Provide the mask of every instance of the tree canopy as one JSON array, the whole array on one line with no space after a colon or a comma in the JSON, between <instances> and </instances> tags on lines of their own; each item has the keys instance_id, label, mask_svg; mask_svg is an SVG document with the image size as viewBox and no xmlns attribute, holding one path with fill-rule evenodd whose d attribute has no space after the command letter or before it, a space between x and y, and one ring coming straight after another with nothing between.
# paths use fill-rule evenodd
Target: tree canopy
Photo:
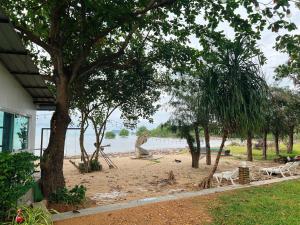
<instances>
[{"instance_id":1,"label":"tree canopy","mask_svg":"<svg viewBox=\"0 0 300 225\"><path fill-rule=\"evenodd\" d=\"M30 53L34 56L45 79L54 84L53 89L56 99L56 110L51 121L51 132L48 146L41 162L43 194L48 195L65 184L62 171L65 139L67 128L70 122L69 110L74 93L73 89L82 77L93 76L100 72L114 73L118 76L129 69L142 71L147 64L146 69L179 71L199 63L199 59L195 49L186 44L192 35L199 39L203 39L206 33L217 29L220 23L226 21L234 29L236 38L246 34L258 39L262 30L267 26L274 31L278 31L279 28L294 29L294 26L284 19L289 7L289 0L276 1L270 4L266 4L262 10L255 10L261 3L252 0L234 1L227 1L203 0L199 1L177 0L130 0L106 1L84 0L54 0L50 1L30 0L1 0L0 8L9 18L25 42ZM241 16L240 10L246 11L246 16ZM273 18L272 22L268 22L266 18Z\"/></svg>"}]
</instances>

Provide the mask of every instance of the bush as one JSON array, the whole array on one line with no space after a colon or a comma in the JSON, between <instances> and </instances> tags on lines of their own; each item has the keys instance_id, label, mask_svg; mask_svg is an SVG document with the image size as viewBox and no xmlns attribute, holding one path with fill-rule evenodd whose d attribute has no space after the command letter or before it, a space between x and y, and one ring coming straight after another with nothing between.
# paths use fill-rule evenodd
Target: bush
<instances>
[{"instance_id":1,"label":"bush","mask_svg":"<svg viewBox=\"0 0 300 225\"><path fill-rule=\"evenodd\" d=\"M42 208L36 207L38 208L25 207L21 207L22 212L21 215L24 220L25 221L20 224L24 225L50 225L54 224L52 222L51 215L43 210ZM20 223L18 223L16 222L14 217L14 219L11 225L16 225Z\"/></svg>"},{"instance_id":2,"label":"bush","mask_svg":"<svg viewBox=\"0 0 300 225\"><path fill-rule=\"evenodd\" d=\"M16 208L18 199L24 195L32 186L35 182L34 181L33 175L35 168L34 161L39 158L30 153L26 152L22 152L14 154L8 153L0 153L0 215L0 221L7 219L10 210Z\"/></svg>"},{"instance_id":3,"label":"bush","mask_svg":"<svg viewBox=\"0 0 300 225\"><path fill-rule=\"evenodd\" d=\"M228 145L231 146L241 146L241 144L237 142L233 141Z\"/></svg>"},{"instance_id":4,"label":"bush","mask_svg":"<svg viewBox=\"0 0 300 225\"><path fill-rule=\"evenodd\" d=\"M105 138L108 139L113 139L117 136L116 135L114 132L110 131L109 131L105 133Z\"/></svg>"},{"instance_id":5,"label":"bush","mask_svg":"<svg viewBox=\"0 0 300 225\"><path fill-rule=\"evenodd\" d=\"M126 129L122 129L119 134L121 137L125 137L129 136L129 131Z\"/></svg>"},{"instance_id":6,"label":"bush","mask_svg":"<svg viewBox=\"0 0 300 225\"><path fill-rule=\"evenodd\" d=\"M89 166L88 171L86 171L86 167L84 163L79 163L78 166L79 171L82 173L97 171L101 171L102 170L102 166L98 160L92 160L90 163L90 168Z\"/></svg>"},{"instance_id":7,"label":"bush","mask_svg":"<svg viewBox=\"0 0 300 225\"><path fill-rule=\"evenodd\" d=\"M174 130L172 130L172 127L170 125L166 124L162 124L160 125L154 129L153 128L150 132L150 136L153 137L170 138L180 137L179 133Z\"/></svg>"},{"instance_id":8,"label":"bush","mask_svg":"<svg viewBox=\"0 0 300 225\"><path fill-rule=\"evenodd\" d=\"M145 135L150 133L150 131L144 126L140 126L142 127L139 127L136 133L137 136Z\"/></svg>"},{"instance_id":9,"label":"bush","mask_svg":"<svg viewBox=\"0 0 300 225\"><path fill-rule=\"evenodd\" d=\"M98 160L92 160L90 164L90 167L91 171L101 171L102 170L102 166Z\"/></svg>"},{"instance_id":10,"label":"bush","mask_svg":"<svg viewBox=\"0 0 300 225\"><path fill-rule=\"evenodd\" d=\"M69 190L65 187L57 190L54 194L53 192L49 197L49 202L56 203L63 203L73 205L75 205L83 203L85 199L86 189L83 185L78 186L77 184L75 187L70 190Z\"/></svg>"}]
</instances>

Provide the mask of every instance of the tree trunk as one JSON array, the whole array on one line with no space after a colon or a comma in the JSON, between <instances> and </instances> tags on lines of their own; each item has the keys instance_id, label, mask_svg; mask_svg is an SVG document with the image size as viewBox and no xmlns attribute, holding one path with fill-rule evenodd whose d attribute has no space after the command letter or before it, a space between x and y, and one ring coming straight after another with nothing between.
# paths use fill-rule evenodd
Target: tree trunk
<instances>
[{"instance_id":1,"label":"tree trunk","mask_svg":"<svg viewBox=\"0 0 300 225\"><path fill-rule=\"evenodd\" d=\"M289 140L287 148L287 153L292 153L293 151L293 145L294 139L293 141L294 137L293 139L294 133L294 127L290 127L288 134Z\"/></svg>"},{"instance_id":2,"label":"tree trunk","mask_svg":"<svg viewBox=\"0 0 300 225\"><path fill-rule=\"evenodd\" d=\"M200 152L196 151L192 151L191 153L192 157L192 168L199 168L199 164Z\"/></svg>"},{"instance_id":3,"label":"tree trunk","mask_svg":"<svg viewBox=\"0 0 300 225\"><path fill-rule=\"evenodd\" d=\"M101 146L99 145L101 145L100 140L100 134L98 132L94 132L96 133L96 140L95 145L96 149L95 152L96 150L95 156L95 160L98 161L100 149Z\"/></svg>"},{"instance_id":4,"label":"tree trunk","mask_svg":"<svg viewBox=\"0 0 300 225\"><path fill-rule=\"evenodd\" d=\"M252 146L252 132L250 131L248 131L247 136L247 161L253 161Z\"/></svg>"},{"instance_id":5,"label":"tree trunk","mask_svg":"<svg viewBox=\"0 0 300 225\"><path fill-rule=\"evenodd\" d=\"M274 134L275 148L276 155L279 156L280 149L279 148L279 136L278 132Z\"/></svg>"},{"instance_id":6,"label":"tree trunk","mask_svg":"<svg viewBox=\"0 0 300 225\"><path fill-rule=\"evenodd\" d=\"M216 171L218 167L219 162L221 155L222 152L228 135L228 132L226 131L224 131L222 138L222 140L217 156L213 167L210 173L207 177L203 179L199 185L200 188L206 189L211 187L213 176Z\"/></svg>"},{"instance_id":7,"label":"tree trunk","mask_svg":"<svg viewBox=\"0 0 300 225\"><path fill-rule=\"evenodd\" d=\"M84 146L84 137L86 129L85 126L86 120L86 118L83 112L82 115L81 113L82 118L80 126L80 134L79 139L81 154L81 158L84 164L86 174L87 173L90 171L90 162L89 157Z\"/></svg>"},{"instance_id":8,"label":"tree trunk","mask_svg":"<svg viewBox=\"0 0 300 225\"><path fill-rule=\"evenodd\" d=\"M194 129L195 135L196 144L196 148L192 153L192 168L199 168L199 161L201 150L200 142L199 127L196 125Z\"/></svg>"},{"instance_id":9,"label":"tree trunk","mask_svg":"<svg viewBox=\"0 0 300 225\"><path fill-rule=\"evenodd\" d=\"M189 134L188 133L185 137L190 150L190 151L192 158L192 168L198 168L199 166L199 162L200 152L197 152L197 150L194 145L194 141L192 136Z\"/></svg>"},{"instance_id":10,"label":"tree trunk","mask_svg":"<svg viewBox=\"0 0 300 225\"><path fill-rule=\"evenodd\" d=\"M208 126L205 126L204 129L205 142L206 146L206 163L207 165L211 165L211 156L210 141L210 137L209 130Z\"/></svg>"},{"instance_id":11,"label":"tree trunk","mask_svg":"<svg viewBox=\"0 0 300 225\"><path fill-rule=\"evenodd\" d=\"M68 90L68 80L61 78L57 83L56 110L52 117L51 122L51 130L48 147L44 152L41 162L41 178L42 190L45 197L47 197L58 189L65 187L65 182L63 174L64 149L65 143L65 139L68 126L71 121L69 114L69 110L70 98Z\"/></svg>"},{"instance_id":12,"label":"tree trunk","mask_svg":"<svg viewBox=\"0 0 300 225\"><path fill-rule=\"evenodd\" d=\"M264 131L263 138L263 143L262 156L263 160L267 160L267 131Z\"/></svg>"}]
</instances>

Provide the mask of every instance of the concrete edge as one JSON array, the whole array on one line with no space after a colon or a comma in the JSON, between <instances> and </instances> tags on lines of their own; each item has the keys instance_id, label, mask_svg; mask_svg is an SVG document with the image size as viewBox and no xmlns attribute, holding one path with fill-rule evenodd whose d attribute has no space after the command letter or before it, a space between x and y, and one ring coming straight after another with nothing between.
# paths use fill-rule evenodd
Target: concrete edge
<instances>
[{"instance_id":1,"label":"concrete edge","mask_svg":"<svg viewBox=\"0 0 300 225\"><path fill-rule=\"evenodd\" d=\"M118 210L136 207L153 203L163 202L172 200L176 200L186 198L211 194L246 188L250 187L254 187L271 184L282 182L284 181L300 179L300 175L295 176L291 176L282 178L276 178L268 180L259 181L253 182L248 185L239 185L239 184L213 188L192 192L185 192L162 196L147 198L129 201L130 202L119 203L101 206L79 210L80 213L67 212L58 214L55 214L52 216L53 222L58 221L65 220L78 217L87 216L100 213Z\"/></svg>"}]
</instances>

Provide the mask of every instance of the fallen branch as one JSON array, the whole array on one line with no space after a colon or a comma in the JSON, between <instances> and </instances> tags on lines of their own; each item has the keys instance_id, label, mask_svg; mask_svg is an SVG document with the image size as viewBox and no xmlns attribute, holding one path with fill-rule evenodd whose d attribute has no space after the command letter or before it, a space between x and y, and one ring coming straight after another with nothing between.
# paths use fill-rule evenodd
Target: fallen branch
<instances>
[{"instance_id":1,"label":"fallen branch","mask_svg":"<svg viewBox=\"0 0 300 225\"><path fill-rule=\"evenodd\" d=\"M76 168L80 171L79 167L75 162L70 159L69 162Z\"/></svg>"}]
</instances>

